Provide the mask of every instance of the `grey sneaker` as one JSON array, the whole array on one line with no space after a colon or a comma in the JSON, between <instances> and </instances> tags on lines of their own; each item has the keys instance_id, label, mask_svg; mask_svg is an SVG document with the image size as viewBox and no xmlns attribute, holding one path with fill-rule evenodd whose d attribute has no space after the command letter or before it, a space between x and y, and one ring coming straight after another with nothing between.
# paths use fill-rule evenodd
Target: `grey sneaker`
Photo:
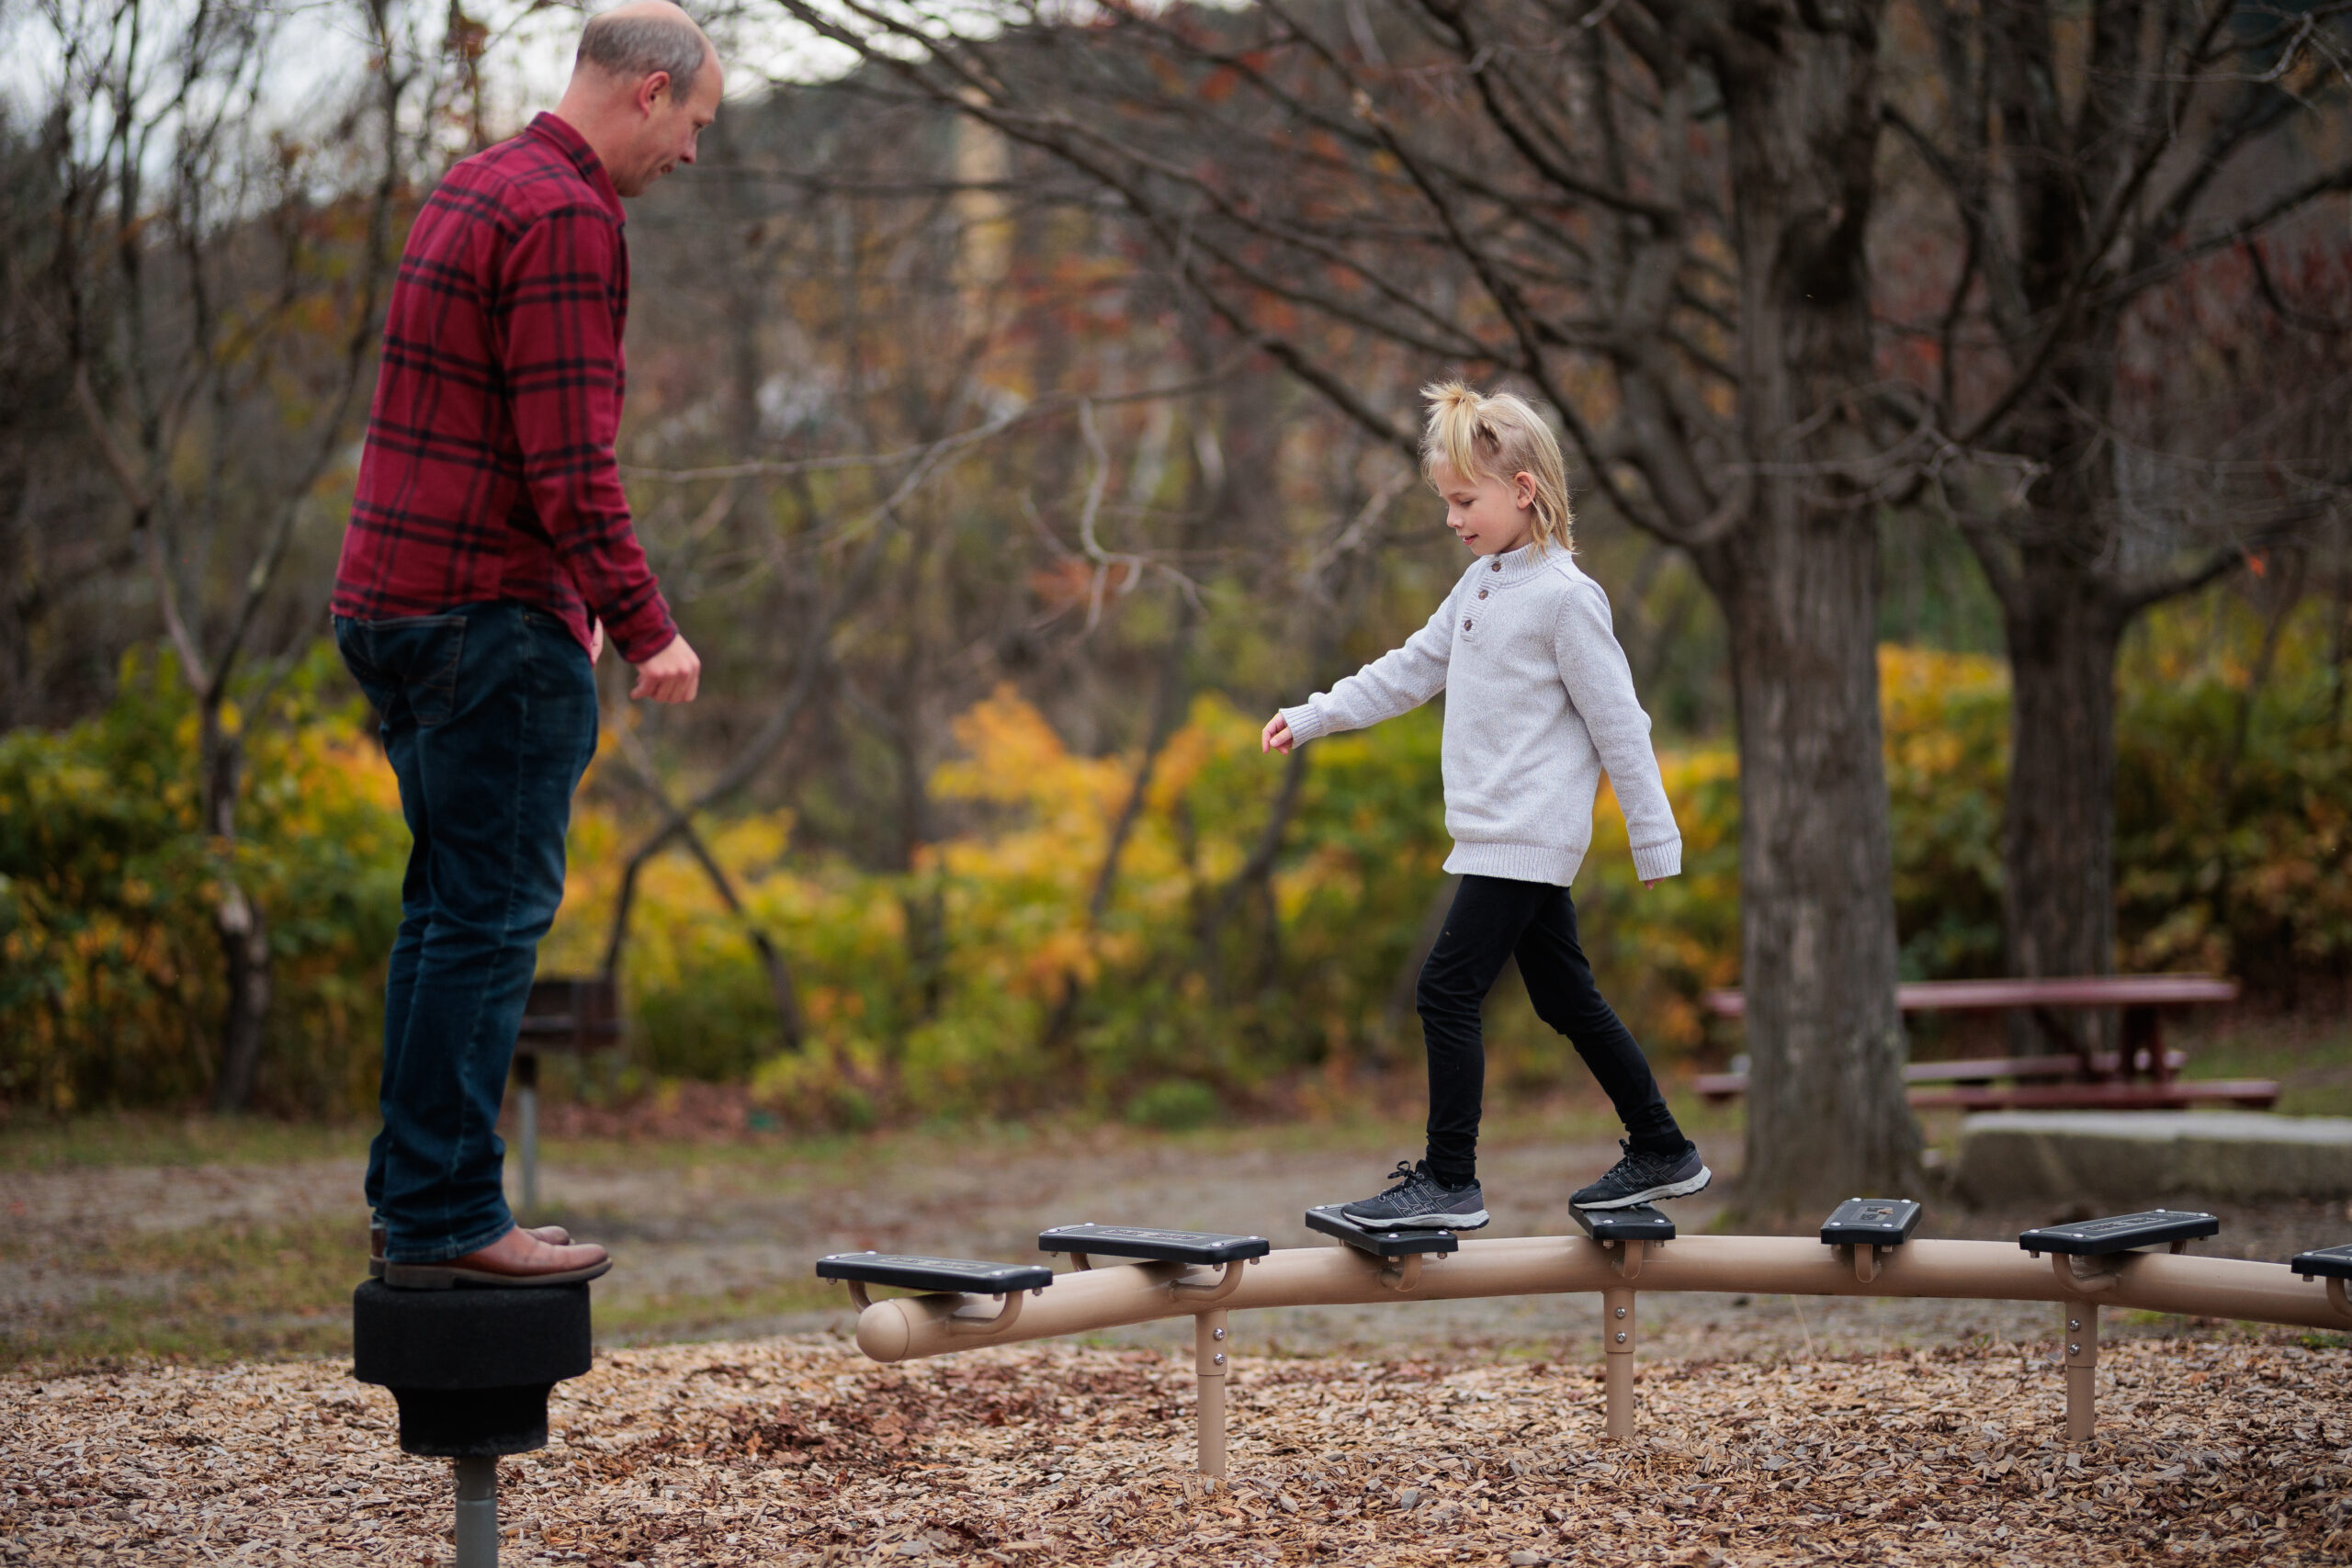
<instances>
[{"instance_id":1,"label":"grey sneaker","mask_svg":"<svg viewBox=\"0 0 2352 1568\"><path fill-rule=\"evenodd\" d=\"M1425 1161L1410 1164L1401 1161L1390 1176L1396 1184L1376 1197L1343 1205L1341 1216L1369 1229L1423 1227L1461 1231L1481 1228L1489 1221L1479 1185L1475 1181L1459 1188L1447 1188L1430 1174Z\"/></svg>"},{"instance_id":2,"label":"grey sneaker","mask_svg":"<svg viewBox=\"0 0 2352 1568\"><path fill-rule=\"evenodd\" d=\"M1703 1163L1694 1145L1687 1144L1681 1155L1668 1156L1634 1149L1628 1141L1620 1141L1624 1156L1597 1181L1577 1191L1570 1200L1573 1206L1586 1210L1609 1210L1690 1195L1703 1190L1712 1180L1712 1172Z\"/></svg>"}]
</instances>

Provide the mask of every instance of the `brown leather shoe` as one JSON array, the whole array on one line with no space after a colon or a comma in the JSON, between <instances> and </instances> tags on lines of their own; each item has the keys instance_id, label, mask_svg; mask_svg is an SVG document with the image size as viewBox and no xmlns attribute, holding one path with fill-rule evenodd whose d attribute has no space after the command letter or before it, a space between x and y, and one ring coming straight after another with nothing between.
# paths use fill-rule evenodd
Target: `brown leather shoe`
<instances>
[{"instance_id":1,"label":"brown leather shoe","mask_svg":"<svg viewBox=\"0 0 2352 1568\"><path fill-rule=\"evenodd\" d=\"M586 1244L553 1246L528 1232L515 1227L484 1248L445 1262L425 1264L386 1261L383 1283L403 1289L447 1289L462 1286L487 1287L555 1286L584 1282L608 1272L612 1261L603 1247Z\"/></svg>"},{"instance_id":2,"label":"brown leather shoe","mask_svg":"<svg viewBox=\"0 0 2352 1568\"><path fill-rule=\"evenodd\" d=\"M369 1230L370 1254L368 1271L370 1279L381 1279L384 1275L387 1238L385 1227L372 1222ZM526 1233L553 1246L564 1246L571 1244L571 1238L567 1228L557 1224L527 1228Z\"/></svg>"}]
</instances>

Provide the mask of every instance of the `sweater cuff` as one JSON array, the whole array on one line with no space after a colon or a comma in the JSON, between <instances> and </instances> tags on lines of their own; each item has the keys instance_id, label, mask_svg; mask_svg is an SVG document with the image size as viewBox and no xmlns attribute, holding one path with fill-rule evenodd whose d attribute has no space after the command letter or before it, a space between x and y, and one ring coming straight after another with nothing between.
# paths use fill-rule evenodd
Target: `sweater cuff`
<instances>
[{"instance_id":1,"label":"sweater cuff","mask_svg":"<svg viewBox=\"0 0 2352 1568\"><path fill-rule=\"evenodd\" d=\"M1682 841L1678 838L1634 849L1633 857L1637 877L1645 883L1679 874Z\"/></svg>"},{"instance_id":2,"label":"sweater cuff","mask_svg":"<svg viewBox=\"0 0 2352 1568\"><path fill-rule=\"evenodd\" d=\"M1330 728L1319 713L1310 704L1283 708L1278 711L1290 731L1295 744L1302 744L1318 738L1329 731Z\"/></svg>"}]
</instances>

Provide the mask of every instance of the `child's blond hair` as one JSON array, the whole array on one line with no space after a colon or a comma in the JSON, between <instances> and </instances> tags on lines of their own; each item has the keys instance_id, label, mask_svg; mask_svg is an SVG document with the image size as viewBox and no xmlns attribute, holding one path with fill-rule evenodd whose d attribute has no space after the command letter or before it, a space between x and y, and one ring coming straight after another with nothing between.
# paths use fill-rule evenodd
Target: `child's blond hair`
<instances>
[{"instance_id":1,"label":"child's blond hair","mask_svg":"<svg viewBox=\"0 0 2352 1568\"><path fill-rule=\"evenodd\" d=\"M1507 391L1483 395L1457 378L1421 389L1430 409L1421 446L1421 466L1425 479L1440 459L1469 481L1495 479L1508 483L1521 471L1530 475L1534 487L1532 539L1539 554L1553 543L1573 553L1572 515L1562 453L1551 430L1529 401Z\"/></svg>"}]
</instances>

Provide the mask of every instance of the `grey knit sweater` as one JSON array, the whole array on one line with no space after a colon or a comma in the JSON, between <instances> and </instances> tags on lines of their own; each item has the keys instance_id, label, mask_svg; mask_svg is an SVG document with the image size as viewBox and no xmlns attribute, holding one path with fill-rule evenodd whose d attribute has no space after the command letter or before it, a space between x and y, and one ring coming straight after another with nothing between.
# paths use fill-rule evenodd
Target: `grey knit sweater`
<instances>
[{"instance_id":1,"label":"grey knit sweater","mask_svg":"<svg viewBox=\"0 0 2352 1568\"><path fill-rule=\"evenodd\" d=\"M1636 697L1625 656L1614 637L1607 594L1556 547L1539 555L1532 545L1475 562L1427 625L1405 644L1283 715L1296 742L1378 723L1448 692L1442 755L1447 827L1456 844L1445 870L1569 886L1589 846L1597 789L1604 768L1611 777L1626 820L1636 874L1646 881L1679 873L1680 840L1649 739L1650 721Z\"/></svg>"}]
</instances>

